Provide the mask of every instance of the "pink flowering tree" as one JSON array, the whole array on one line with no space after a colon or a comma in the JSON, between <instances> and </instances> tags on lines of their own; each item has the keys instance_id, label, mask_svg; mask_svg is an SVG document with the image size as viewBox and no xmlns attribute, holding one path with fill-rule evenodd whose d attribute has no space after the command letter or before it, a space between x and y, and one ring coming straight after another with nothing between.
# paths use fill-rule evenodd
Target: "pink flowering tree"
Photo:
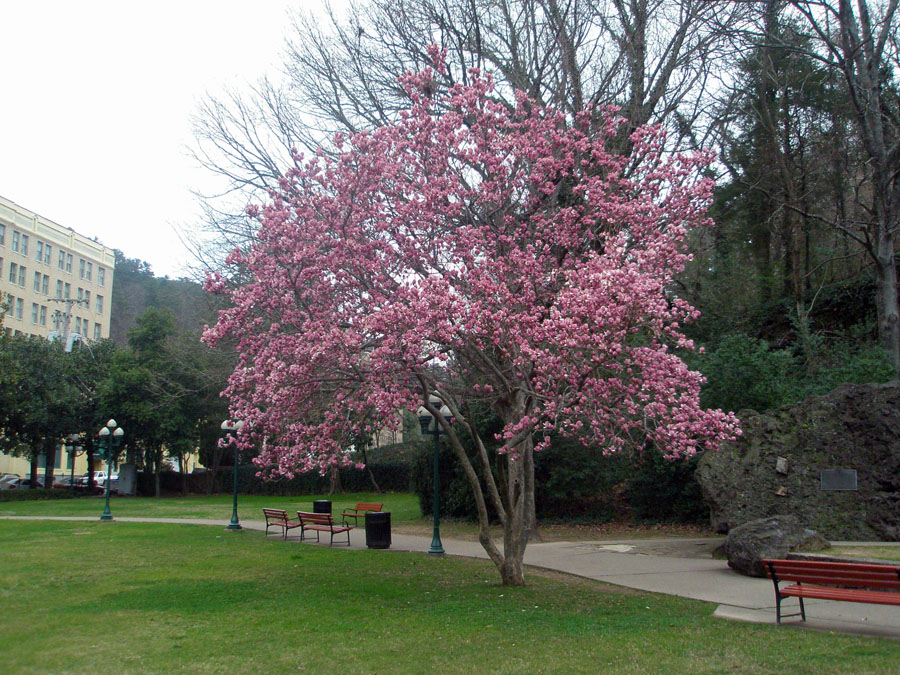
<instances>
[{"instance_id":1,"label":"pink flowering tree","mask_svg":"<svg viewBox=\"0 0 900 675\"><path fill-rule=\"evenodd\" d=\"M652 444L672 457L691 455L740 433L732 415L699 407L700 374L689 370L676 352L693 348L679 328L698 313L668 289L687 259L684 243L690 229L711 225L704 215L712 185L698 176L709 157L666 155L658 129L641 128L632 135L630 156L610 154L608 141L622 131L614 111L585 113L573 119L539 107L522 94L514 111L492 99L491 79L473 71L469 85L436 92L432 69L402 78L414 105L393 125L335 140L337 153L298 160L268 204L251 210L261 225L253 248L229 256L239 285L215 274L207 280L207 290L226 294L232 303L203 337L208 343L235 339L241 359L225 391L233 417L245 420L237 441L263 448L256 462L265 475L284 476L347 465L350 440L397 424L402 412L424 405L437 417L433 396L448 406L454 419L442 427L471 484L480 519L480 540L506 584L524 584L523 558L534 514L534 453L547 446L551 433L574 436L612 452ZM470 412L475 401L489 406L505 424L499 439L481 439ZM505 463L502 482L493 476L486 444L500 439ZM503 523L502 544L489 535L488 502ZM465 434L473 440L484 485L460 442ZM443 68L441 55L434 54L435 69Z\"/></svg>"}]
</instances>

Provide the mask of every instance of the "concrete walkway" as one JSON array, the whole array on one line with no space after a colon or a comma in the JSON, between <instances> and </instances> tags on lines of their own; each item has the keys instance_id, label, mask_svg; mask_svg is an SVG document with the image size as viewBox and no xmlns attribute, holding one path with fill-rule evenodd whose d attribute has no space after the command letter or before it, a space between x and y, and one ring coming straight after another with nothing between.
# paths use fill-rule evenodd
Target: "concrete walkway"
<instances>
[{"instance_id":1,"label":"concrete walkway","mask_svg":"<svg viewBox=\"0 0 900 675\"><path fill-rule=\"evenodd\" d=\"M532 543L526 549L525 564L640 590L679 596L716 604L715 617L775 625L775 607L773 586L770 580L745 577L731 570L725 561L713 559L709 552L722 539L689 539L668 537L654 539ZM805 604L807 620L804 624L797 618L786 619L782 624L829 631L900 638L900 607L842 602L807 600ZM478 542L441 538L446 554L485 559L487 555ZM431 538L392 533L390 550L426 553L431 543ZM132 518L122 517L117 522L155 522L225 527L226 521L196 519ZM351 532L351 549L365 549L365 530L361 526ZM265 531L264 521L241 520L244 529ZM782 608L787 614L796 611L796 600L788 598ZM298 530L291 530L287 542L298 542ZM61 517L57 520L97 520L93 518ZM326 536L320 544L304 542L303 545L328 545ZM347 548L335 545L338 550Z\"/></svg>"}]
</instances>

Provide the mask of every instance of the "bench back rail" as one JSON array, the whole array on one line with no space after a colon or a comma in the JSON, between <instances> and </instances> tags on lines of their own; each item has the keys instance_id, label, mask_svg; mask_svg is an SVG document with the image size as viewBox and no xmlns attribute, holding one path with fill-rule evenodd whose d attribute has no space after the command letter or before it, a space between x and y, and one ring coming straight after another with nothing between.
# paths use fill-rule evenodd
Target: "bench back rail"
<instances>
[{"instance_id":1,"label":"bench back rail","mask_svg":"<svg viewBox=\"0 0 900 675\"><path fill-rule=\"evenodd\" d=\"M282 529L282 538L286 540L288 530L301 526L301 522L290 519L286 511L281 509L262 508L266 521L266 526L265 535L267 536L269 527L277 527Z\"/></svg>"},{"instance_id":2,"label":"bench back rail","mask_svg":"<svg viewBox=\"0 0 900 675\"><path fill-rule=\"evenodd\" d=\"M347 509L340 515L345 518L354 518L354 522L358 524L358 518L364 516L366 512L380 512L383 507L383 503L369 502L357 502L355 506Z\"/></svg>"},{"instance_id":3,"label":"bench back rail","mask_svg":"<svg viewBox=\"0 0 900 675\"><path fill-rule=\"evenodd\" d=\"M346 532L347 536L347 545L350 546L350 530L355 529L345 521L341 521L336 524L331 513L316 513L297 511L298 518L301 529L301 541L304 539L306 530L311 530L316 532L318 542L320 532L330 532L330 545L333 544L334 535Z\"/></svg>"},{"instance_id":4,"label":"bench back rail","mask_svg":"<svg viewBox=\"0 0 900 675\"><path fill-rule=\"evenodd\" d=\"M900 605L900 566L878 564L830 562L810 560L787 560L767 559L763 562L774 585L776 597L776 620L780 624L781 616L781 602L786 596L798 597L800 608L800 613L785 616L801 616L805 621L804 597L844 601L894 605ZM779 586L783 582L795 582L789 586Z\"/></svg>"}]
</instances>

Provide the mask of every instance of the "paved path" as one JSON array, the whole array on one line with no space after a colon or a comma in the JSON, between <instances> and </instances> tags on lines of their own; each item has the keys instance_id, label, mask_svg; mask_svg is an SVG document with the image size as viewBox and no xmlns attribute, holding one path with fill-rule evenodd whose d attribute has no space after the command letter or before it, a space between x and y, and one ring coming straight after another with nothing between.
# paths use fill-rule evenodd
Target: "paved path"
<instances>
[{"instance_id":1,"label":"paved path","mask_svg":"<svg viewBox=\"0 0 900 675\"><path fill-rule=\"evenodd\" d=\"M657 539L532 543L527 547L525 559L526 564L641 590L690 598L717 604L714 616L745 621L775 624L774 588L769 580L745 577L731 570L724 561L713 559L708 553L720 539L655 538ZM793 619L785 620L808 628L900 638L900 607L855 603L805 600L807 620L804 625ZM479 543L471 541L442 539L443 547L448 555L487 558ZM391 550L427 552L432 538L392 533ZM121 517L118 522L159 522L225 527L226 521L197 519L133 518ZM365 528L359 527L352 532L350 549L365 549ZM264 521L241 520L244 529L265 531ZM90 518L60 517L59 520L97 520ZM296 541L298 536L294 529L287 541ZM794 604L788 604L785 611L793 612Z\"/></svg>"}]
</instances>

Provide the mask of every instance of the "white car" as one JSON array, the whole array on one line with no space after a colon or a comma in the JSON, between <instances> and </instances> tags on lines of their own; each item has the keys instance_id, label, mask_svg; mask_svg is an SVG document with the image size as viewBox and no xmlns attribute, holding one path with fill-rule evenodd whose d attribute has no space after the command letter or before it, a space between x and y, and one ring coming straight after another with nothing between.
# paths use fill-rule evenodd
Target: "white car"
<instances>
[{"instance_id":1,"label":"white car","mask_svg":"<svg viewBox=\"0 0 900 675\"><path fill-rule=\"evenodd\" d=\"M7 473L0 476L0 490L12 489L13 485L20 478L19 474Z\"/></svg>"}]
</instances>

